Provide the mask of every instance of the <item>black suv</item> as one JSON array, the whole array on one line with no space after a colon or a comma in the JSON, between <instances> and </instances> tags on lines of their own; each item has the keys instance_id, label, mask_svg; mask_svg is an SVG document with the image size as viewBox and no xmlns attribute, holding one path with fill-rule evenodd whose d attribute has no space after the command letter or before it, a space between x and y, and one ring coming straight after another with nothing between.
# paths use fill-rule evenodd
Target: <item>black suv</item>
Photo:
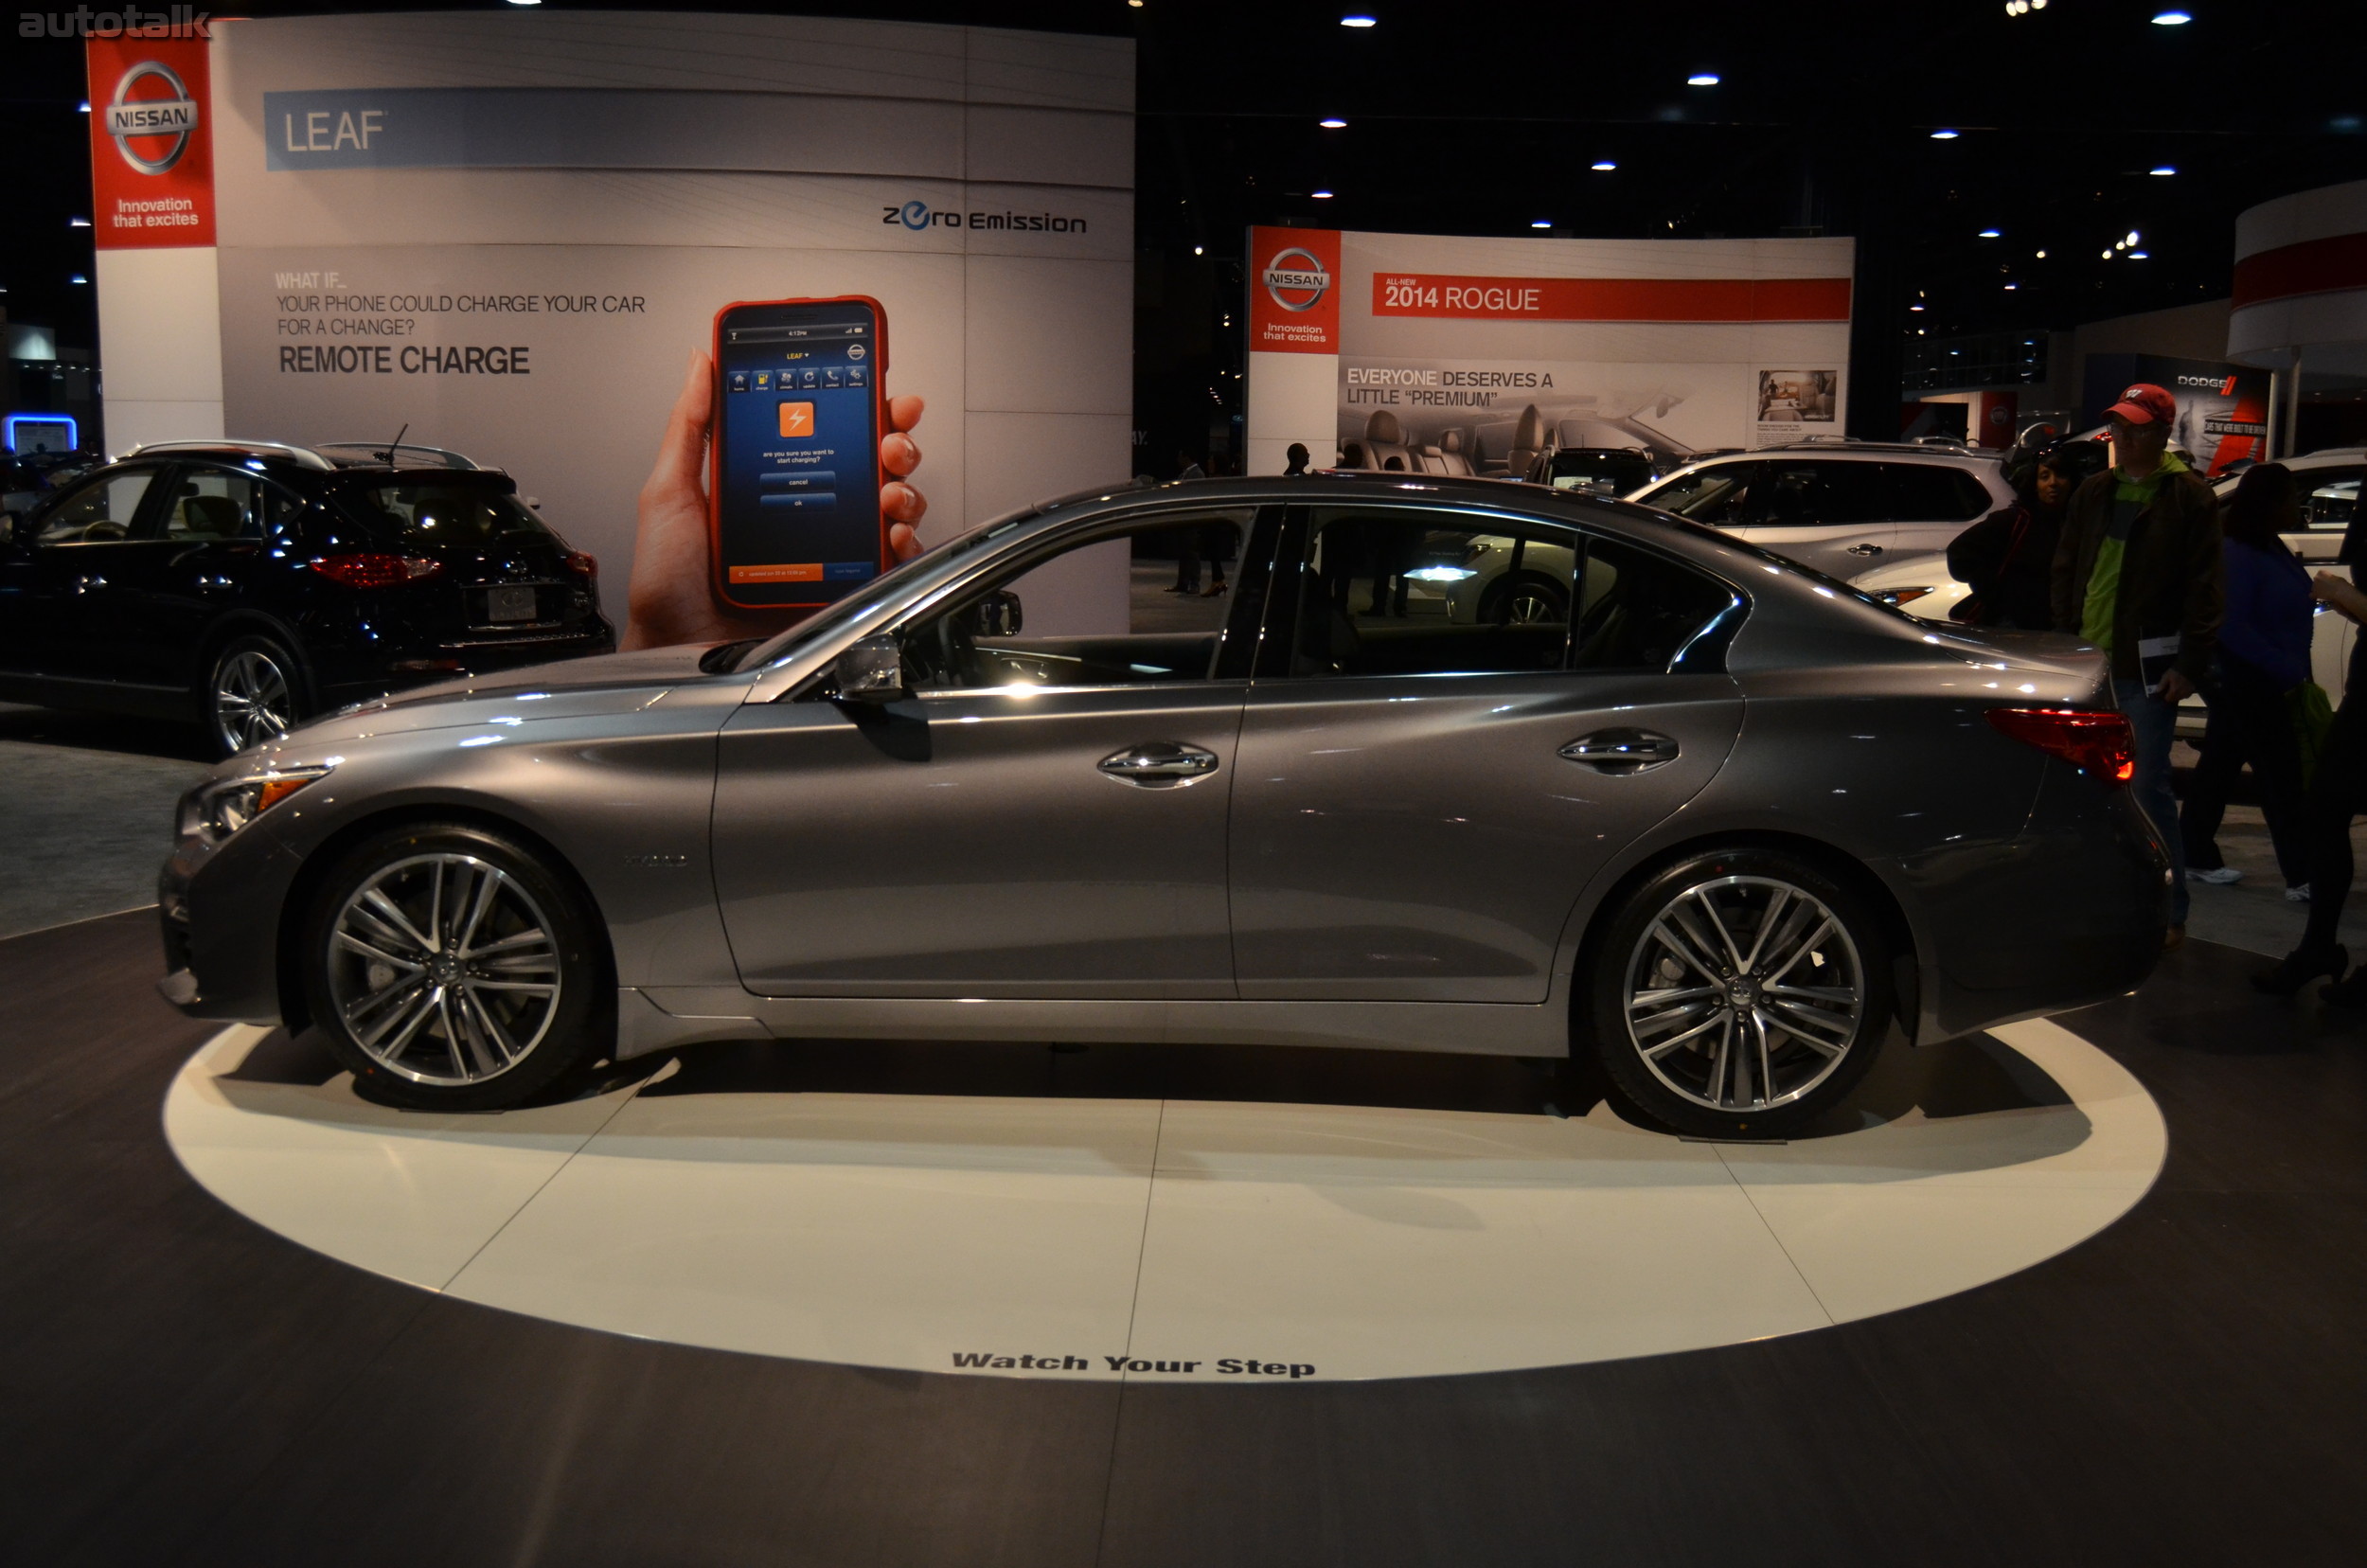
<instances>
[{"instance_id":1,"label":"black suv","mask_svg":"<svg viewBox=\"0 0 2367 1568\"><path fill-rule=\"evenodd\" d=\"M518 498L512 479L453 454L418 447L181 441L144 446L0 521L0 699L201 721L222 756L276 735L301 718L421 682L613 650L615 633L598 611L595 561L571 547Z\"/></svg>"}]
</instances>

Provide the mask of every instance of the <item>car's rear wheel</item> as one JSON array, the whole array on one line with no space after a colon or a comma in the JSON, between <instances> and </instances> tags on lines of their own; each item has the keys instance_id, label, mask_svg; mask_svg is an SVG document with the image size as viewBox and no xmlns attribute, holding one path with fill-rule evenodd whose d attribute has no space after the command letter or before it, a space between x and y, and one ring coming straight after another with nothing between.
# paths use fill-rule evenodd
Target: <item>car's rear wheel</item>
<instances>
[{"instance_id":1,"label":"car's rear wheel","mask_svg":"<svg viewBox=\"0 0 2367 1568\"><path fill-rule=\"evenodd\" d=\"M1860 899L1806 858L1773 851L1739 850L1692 856L1652 877L1624 902L1594 955L1588 999L1595 1048L1614 1087L1632 1107L1679 1131L1708 1136L1772 1137L1803 1128L1845 1096L1871 1066L1893 1011L1887 943Z\"/></svg>"},{"instance_id":2,"label":"car's rear wheel","mask_svg":"<svg viewBox=\"0 0 2367 1568\"><path fill-rule=\"evenodd\" d=\"M242 636L226 643L212 659L205 687L205 718L209 739L219 756L225 757L280 737L300 719L301 669L294 655L276 640L262 636Z\"/></svg>"},{"instance_id":3,"label":"car's rear wheel","mask_svg":"<svg viewBox=\"0 0 2367 1568\"><path fill-rule=\"evenodd\" d=\"M577 1065L596 1060L613 1044L613 1001L604 983L602 928L573 879L506 838L472 826L430 824L404 828L375 837L346 853L325 881L307 927L305 949L307 1005L332 1049L373 1097L420 1109L489 1110L517 1105Z\"/></svg>"}]
</instances>

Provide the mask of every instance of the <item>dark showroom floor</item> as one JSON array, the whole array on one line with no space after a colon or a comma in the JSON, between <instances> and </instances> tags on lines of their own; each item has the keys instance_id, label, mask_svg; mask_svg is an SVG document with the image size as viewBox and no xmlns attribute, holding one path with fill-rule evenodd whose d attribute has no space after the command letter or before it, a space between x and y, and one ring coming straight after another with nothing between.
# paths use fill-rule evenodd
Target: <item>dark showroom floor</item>
<instances>
[{"instance_id":1,"label":"dark showroom floor","mask_svg":"<svg viewBox=\"0 0 2367 1568\"><path fill-rule=\"evenodd\" d=\"M158 948L134 872L162 850L163 806L194 770L169 733L0 716L0 775L20 817L0 884L0 1530L24 1564L1632 1564L2355 1563L2367 1559L2367 1021L2250 991L2256 952L2192 939L2134 999L1888 1060L1826 1131L1780 1151L1685 1145L1618 1123L1579 1075L1479 1059L1241 1050L729 1046L522 1118L391 1120L344 1093L303 1041L223 1036L157 1000ZM935 1325L1067 1299L1111 1300L1066 1320L1094 1351L1233 1323L1212 1357L1312 1343L1307 1378L1024 1377L940 1371ZM771 1203L840 1194L839 1269L917 1237L904 1298L847 1306L829 1280L763 1276L798 1312L754 1316L740 1254L788 1234L778 1215L731 1210L710 1175L727 1168ZM1713 1274L1650 1278L1736 1214L1749 1224L1700 1256L1775 1260L1783 1276L1748 1300ZM1080 1233L1122 1213L1119 1276L1028 1230L1052 1192ZM1425 1263L1397 1286L1352 1298L1392 1245ZM1032 1249L999 1261L930 1213ZM62 806L83 775L113 777L118 793ZM612 1209L571 1230L572 1202L608 1190ZM1555 1254L1564 1242L1606 1261L1596 1278ZM2231 930L2294 918L2264 904Z\"/></svg>"}]
</instances>

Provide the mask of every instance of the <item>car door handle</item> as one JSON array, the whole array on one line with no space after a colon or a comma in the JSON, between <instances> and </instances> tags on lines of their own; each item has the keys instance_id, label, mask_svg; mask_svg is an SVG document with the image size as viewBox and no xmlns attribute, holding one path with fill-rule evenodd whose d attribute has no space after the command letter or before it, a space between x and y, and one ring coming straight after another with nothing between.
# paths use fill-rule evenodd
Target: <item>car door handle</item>
<instances>
[{"instance_id":1,"label":"car door handle","mask_svg":"<svg viewBox=\"0 0 2367 1568\"><path fill-rule=\"evenodd\" d=\"M1213 752L1171 741L1153 741L1130 746L1099 761L1097 770L1109 776L1148 787L1167 786L1193 780L1217 771L1219 759Z\"/></svg>"},{"instance_id":2,"label":"car door handle","mask_svg":"<svg viewBox=\"0 0 2367 1568\"><path fill-rule=\"evenodd\" d=\"M1884 546L1878 543L1862 543L1848 547L1846 552L1854 556L1870 557L1884 553Z\"/></svg>"},{"instance_id":3,"label":"car door handle","mask_svg":"<svg viewBox=\"0 0 2367 1568\"><path fill-rule=\"evenodd\" d=\"M1632 774L1650 770L1676 759L1681 752L1676 739L1642 729L1615 728L1597 731L1564 745L1557 754L1563 757L1609 774Z\"/></svg>"}]
</instances>

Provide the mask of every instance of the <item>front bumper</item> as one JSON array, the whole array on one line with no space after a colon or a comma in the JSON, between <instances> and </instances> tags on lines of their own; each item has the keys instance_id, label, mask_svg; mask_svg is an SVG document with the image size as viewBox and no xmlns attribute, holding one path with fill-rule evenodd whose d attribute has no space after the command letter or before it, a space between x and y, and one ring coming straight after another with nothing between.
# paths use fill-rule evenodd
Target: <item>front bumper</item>
<instances>
[{"instance_id":1,"label":"front bumper","mask_svg":"<svg viewBox=\"0 0 2367 1568\"><path fill-rule=\"evenodd\" d=\"M199 1019L270 1025L282 1021L277 953L283 906L302 863L279 845L267 819L215 845L195 837L181 840L163 867L158 885L158 912L166 971L157 991L184 1013Z\"/></svg>"}]
</instances>

